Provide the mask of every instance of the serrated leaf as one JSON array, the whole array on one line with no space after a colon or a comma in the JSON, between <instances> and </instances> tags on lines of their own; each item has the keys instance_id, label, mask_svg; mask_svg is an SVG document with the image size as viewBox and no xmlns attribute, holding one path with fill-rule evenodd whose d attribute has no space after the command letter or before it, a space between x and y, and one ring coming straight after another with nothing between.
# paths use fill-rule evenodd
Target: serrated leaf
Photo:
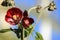
<instances>
[{"instance_id":1,"label":"serrated leaf","mask_svg":"<svg viewBox=\"0 0 60 40\"><path fill-rule=\"evenodd\" d=\"M36 32L36 39L40 40L44 40L43 39L42 35L38 32Z\"/></svg>"}]
</instances>

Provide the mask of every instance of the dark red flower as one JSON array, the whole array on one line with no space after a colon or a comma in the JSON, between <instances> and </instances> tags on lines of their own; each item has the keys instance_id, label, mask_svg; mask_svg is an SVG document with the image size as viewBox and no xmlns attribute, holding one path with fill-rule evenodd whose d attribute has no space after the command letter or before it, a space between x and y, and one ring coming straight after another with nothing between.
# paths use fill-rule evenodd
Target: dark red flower
<instances>
[{"instance_id":1,"label":"dark red flower","mask_svg":"<svg viewBox=\"0 0 60 40\"><path fill-rule=\"evenodd\" d=\"M28 28L29 28L29 27L33 22L34 24L34 20L33 19L28 17L24 17L22 20L22 24L25 29Z\"/></svg>"},{"instance_id":2,"label":"dark red flower","mask_svg":"<svg viewBox=\"0 0 60 40\"><path fill-rule=\"evenodd\" d=\"M28 17L28 13L26 9L23 14L23 18L26 17Z\"/></svg>"},{"instance_id":3,"label":"dark red flower","mask_svg":"<svg viewBox=\"0 0 60 40\"><path fill-rule=\"evenodd\" d=\"M8 10L6 15L5 18L6 22L7 22L12 25L15 25L19 23L22 18L22 11L18 8L14 8L16 7L12 8Z\"/></svg>"}]
</instances>

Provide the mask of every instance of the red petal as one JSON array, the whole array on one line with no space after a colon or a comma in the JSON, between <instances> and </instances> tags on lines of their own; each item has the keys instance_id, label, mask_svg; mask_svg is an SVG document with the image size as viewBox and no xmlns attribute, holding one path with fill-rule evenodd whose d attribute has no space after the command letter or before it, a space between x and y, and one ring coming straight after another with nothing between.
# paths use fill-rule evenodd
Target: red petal
<instances>
[{"instance_id":1,"label":"red petal","mask_svg":"<svg viewBox=\"0 0 60 40\"><path fill-rule=\"evenodd\" d=\"M29 22L29 19L30 18L26 17L22 19L22 24L24 28L28 28L29 27L29 23L27 24L26 25L25 20L28 20Z\"/></svg>"},{"instance_id":2,"label":"red petal","mask_svg":"<svg viewBox=\"0 0 60 40\"><path fill-rule=\"evenodd\" d=\"M27 17L28 15L28 13L26 9L23 14L23 17Z\"/></svg>"},{"instance_id":3,"label":"red petal","mask_svg":"<svg viewBox=\"0 0 60 40\"><path fill-rule=\"evenodd\" d=\"M33 18L29 18L30 22L30 24L34 23L34 22Z\"/></svg>"},{"instance_id":4,"label":"red petal","mask_svg":"<svg viewBox=\"0 0 60 40\"><path fill-rule=\"evenodd\" d=\"M21 19L22 17L22 11L20 9L16 8L12 8L8 10L6 15L10 17L14 16L12 15L17 15L18 14Z\"/></svg>"},{"instance_id":5,"label":"red petal","mask_svg":"<svg viewBox=\"0 0 60 40\"><path fill-rule=\"evenodd\" d=\"M12 17L11 13L9 12L8 11L7 16Z\"/></svg>"},{"instance_id":6,"label":"red petal","mask_svg":"<svg viewBox=\"0 0 60 40\"><path fill-rule=\"evenodd\" d=\"M9 18L5 18L5 21L12 25L14 25L15 24L13 19Z\"/></svg>"}]
</instances>

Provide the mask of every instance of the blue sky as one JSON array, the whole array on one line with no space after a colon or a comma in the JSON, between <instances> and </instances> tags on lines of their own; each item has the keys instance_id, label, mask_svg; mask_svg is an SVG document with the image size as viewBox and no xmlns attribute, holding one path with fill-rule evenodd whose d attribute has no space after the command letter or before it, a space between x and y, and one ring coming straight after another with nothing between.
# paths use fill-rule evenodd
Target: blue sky
<instances>
[{"instance_id":1,"label":"blue sky","mask_svg":"<svg viewBox=\"0 0 60 40\"><path fill-rule=\"evenodd\" d=\"M60 0L54 0L57 8L56 12L55 12L57 16L57 18L56 18L58 23L60 24ZM52 40L60 40L60 33L54 30L52 30Z\"/></svg>"}]
</instances>

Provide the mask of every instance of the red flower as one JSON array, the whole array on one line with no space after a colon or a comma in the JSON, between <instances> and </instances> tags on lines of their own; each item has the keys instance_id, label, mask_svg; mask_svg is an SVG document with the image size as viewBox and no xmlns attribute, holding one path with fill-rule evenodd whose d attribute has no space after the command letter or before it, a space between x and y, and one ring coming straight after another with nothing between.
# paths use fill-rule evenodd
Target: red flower
<instances>
[{"instance_id":1,"label":"red flower","mask_svg":"<svg viewBox=\"0 0 60 40\"><path fill-rule=\"evenodd\" d=\"M20 9L16 8L12 8L8 10L6 15L5 18L6 22L7 22L12 25L15 25L19 23L22 18L22 11Z\"/></svg>"},{"instance_id":2,"label":"red flower","mask_svg":"<svg viewBox=\"0 0 60 40\"><path fill-rule=\"evenodd\" d=\"M25 29L28 28L29 28L29 27L33 22L34 24L34 20L33 19L28 17L28 12L25 10L23 14L22 23L22 24Z\"/></svg>"},{"instance_id":3,"label":"red flower","mask_svg":"<svg viewBox=\"0 0 60 40\"><path fill-rule=\"evenodd\" d=\"M33 19L28 17L24 17L22 20L22 24L25 29L28 28L29 28L29 27L33 22L34 24L34 20Z\"/></svg>"}]
</instances>

